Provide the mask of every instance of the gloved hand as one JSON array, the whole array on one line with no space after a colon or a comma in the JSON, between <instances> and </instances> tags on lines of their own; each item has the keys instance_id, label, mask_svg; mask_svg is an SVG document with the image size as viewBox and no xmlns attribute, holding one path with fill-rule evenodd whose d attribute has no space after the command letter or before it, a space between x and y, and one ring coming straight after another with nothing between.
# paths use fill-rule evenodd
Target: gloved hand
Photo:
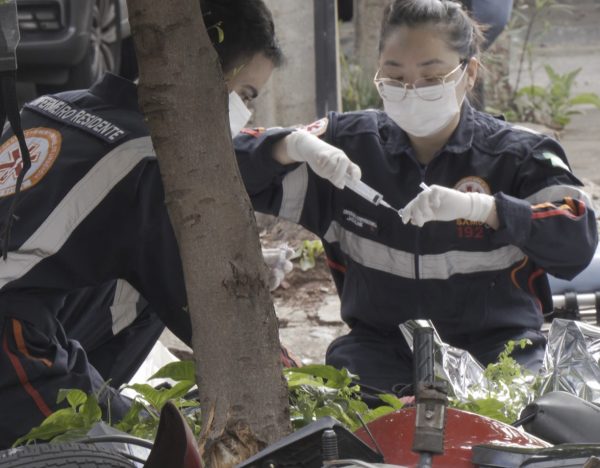
<instances>
[{"instance_id":1,"label":"gloved hand","mask_svg":"<svg viewBox=\"0 0 600 468\"><path fill-rule=\"evenodd\" d=\"M293 265L290 259L295 251L285 244L275 248L262 248L262 253L265 263L269 268L269 277L268 277L270 292L278 288L286 274L290 272L293 268Z\"/></svg>"},{"instance_id":2,"label":"gloved hand","mask_svg":"<svg viewBox=\"0 0 600 468\"><path fill-rule=\"evenodd\" d=\"M492 195L473 192L464 193L456 190L432 184L429 189L420 193L401 210L402 219L405 224L409 222L420 227L430 221L449 221L461 219L477 222L485 222L496 203Z\"/></svg>"},{"instance_id":3,"label":"gloved hand","mask_svg":"<svg viewBox=\"0 0 600 468\"><path fill-rule=\"evenodd\" d=\"M343 151L321 140L317 137L303 130L298 130L287 136L285 139L287 153L290 159L299 162L306 162L316 174L323 178L330 180L333 185L341 189L345 187L345 179L347 175L352 179L360 181L361 173L360 167L353 163Z\"/></svg>"}]
</instances>

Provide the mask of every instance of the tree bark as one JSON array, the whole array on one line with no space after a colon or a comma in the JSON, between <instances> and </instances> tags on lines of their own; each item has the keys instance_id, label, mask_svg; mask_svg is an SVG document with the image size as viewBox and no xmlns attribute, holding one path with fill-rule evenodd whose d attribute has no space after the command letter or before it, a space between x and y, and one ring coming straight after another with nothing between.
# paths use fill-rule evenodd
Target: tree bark
<instances>
[{"instance_id":1,"label":"tree bark","mask_svg":"<svg viewBox=\"0 0 600 468\"><path fill-rule=\"evenodd\" d=\"M392 0L354 0L354 11L353 18L355 30L355 38L354 45L356 62L360 67L364 74L371 77L375 75L377 69L379 40L384 10Z\"/></svg>"},{"instance_id":2,"label":"tree bark","mask_svg":"<svg viewBox=\"0 0 600 468\"><path fill-rule=\"evenodd\" d=\"M167 205L182 257L193 335L193 344L203 419L203 428L200 447L208 466L232 466L290 431L287 387L281 373L277 322L266 280L266 268L262 259L253 211L242 183L234 156L228 122L226 89L216 54L209 40L202 18L198 0L127 0L140 72L139 98L160 164Z\"/></svg>"}]
</instances>

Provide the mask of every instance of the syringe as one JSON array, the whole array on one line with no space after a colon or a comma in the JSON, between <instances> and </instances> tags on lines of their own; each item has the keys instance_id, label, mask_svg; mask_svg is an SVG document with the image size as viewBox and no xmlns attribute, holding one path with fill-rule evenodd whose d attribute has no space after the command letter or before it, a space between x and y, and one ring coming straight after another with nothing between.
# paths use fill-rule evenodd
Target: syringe
<instances>
[{"instance_id":1,"label":"syringe","mask_svg":"<svg viewBox=\"0 0 600 468\"><path fill-rule=\"evenodd\" d=\"M345 187L346 187L363 198L377 206L381 205L381 206L389 208L395 211L397 211L384 200L382 194L376 191L367 185L363 182L359 180L355 180L347 176L346 175L345 183Z\"/></svg>"},{"instance_id":2,"label":"syringe","mask_svg":"<svg viewBox=\"0 0 600 468\"><path fill-rule=\"evenodd\" d=\"M431 189L425 182L421 182L419 185L420 188L425 192L430 192L431 190ZM404 219L404 208L402 208L398 210L398 213L401 218Z\"/></svg>"}]
</instances>

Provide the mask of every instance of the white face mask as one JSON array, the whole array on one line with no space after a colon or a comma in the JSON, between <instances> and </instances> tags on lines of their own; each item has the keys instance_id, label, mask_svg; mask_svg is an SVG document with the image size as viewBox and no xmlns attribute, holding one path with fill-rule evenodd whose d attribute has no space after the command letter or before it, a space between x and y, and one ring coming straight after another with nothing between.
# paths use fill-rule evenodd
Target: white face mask
<instances>
[{"instance_id":1,"label":"white face mask","mask_svg":"<svg viewBox=\"0 0 600 468\"><path fill-rule=\"evenodd\" d=\"M237 93L234 91L229 94L229 115L231 135L234 137L243 129L250 119L252 112L247 107Z\"/></svg>"},{"instance_id":2,"label":"white face mask","mask_svg":"<svg viewBox=\"0 0 600 468\"><path fill-rule=\"evenodd\" d=\"M383 101L385 111L395 123L407 133L417 137L426 137L436 133L446 127L454 117L460 113L460 109L464 96L458 104L456 93L456 87L463 78L465 71L460 76L456 81L449 81L442 85L438 85L426 88L420 88L418 97L414 89L405 90L401 88L392 86L384 82L378 89ZM427 100L427 96L435 96L441 93L441 98L432 101ZM402 98L406 91L406 96Z\"/></svg>"}]
</instances>

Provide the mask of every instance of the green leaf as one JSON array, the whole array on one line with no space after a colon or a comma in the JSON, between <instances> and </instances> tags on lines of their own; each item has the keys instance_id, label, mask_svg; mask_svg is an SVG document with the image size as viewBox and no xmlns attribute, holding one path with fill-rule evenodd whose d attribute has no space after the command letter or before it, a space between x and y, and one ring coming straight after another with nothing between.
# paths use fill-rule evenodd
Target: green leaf
<instances>
[{"instance_id":1,"label":"green leaf","mask_svg":"<svg viewBox=\"0 0 600 468\"><path fill-rule=\"evenodd\" d=\"M185 396L188 392L195 384L193 381L181 381L169 389L165 389L160 392L159 406L156 408L160 411L164 405L167 401L177 399Z\"/></svg>"},{"instance_id":2,"label":"green leaf","mask_svg":"<svg viewBox=\"0 0 600 468\"><path fill-rule=\"evenodd\" d=\"M325 379L327 386L335 388L341 388L350 384L355 376L351 374L345 369L340 370L328 365L308 365L299 368L287 369L286 371L286 375L295 374L303 374L315 376Z\"/></svg>"},{"instance_id":3,"label":"green leaf","mask_svg":"<svg viewBox=\"0 0 600 468\"><path fill-rule=\"evenodd\" d=\"M399 409L403 408L404 404L395 395L391 394L379 394L378 397L385 403L391 407L395 410L399 410Z\"/></svg>"},{"instance_id":4,"label":"green leaf","mask_svg":"<svg viewBox=\"0 0 600 468\"><path fill-rule=\"evenodd\" d=\"M134 401L134 402L128 411L119 423L114 427L125 432L130 432L135 425L140 422L140 414L144 407L139 401Z\"/></svg>"},{"instance_id":5,"label":"green leaf","mask_svg":"<svg viewBox=\"0 0 600 468\"><path fill-rule=\"evenodd\" d=\"M368 412L363 419L368 423L393 412L397 410L390 406L380 406Z\"/></svg>"},{"instance_id":6,"label":"green leaf","mask_svg":"<svg viewBox=\"0 0 600 468\"><path fill-rule=\"evenodd\" d=\"M195 362L191 360L184 361L179 361L167 364L160 369L147 380L150 380L160 378L168 378L178 382L181 381L189 381L194 382L196 381L195 366Z\"/></svg>"},{"instance_id":7,"label":"green leaf","mask_svg":"<svg viewBox=\"0 0 600 468\"><path fill-rule=\"evenodd\" d=\"M81 390L77 389L61 389L58 394L57 403L60 403L66 399L71 407L75 410L80 406L84 404L88 398L85 392Z\"/></svg>"},{"instance_id":8,"label":"green leaf","mask_svg":"<svg viewBox=\"0 0 600 468\"><path fill-rule=\"evenodd\" d=\"M137 392L146 402L156 409L160 407L161 396L161 392L148 384L133 384L125 387L127 388L131 388Z\"/></svg>"},{"instance_id":9,"label":"green leaf","mask_svg":"<svg viewBox=\"0 0 600 468\"><path fill-rule=\"evenodd\" d=\"M24 436L18 439L14 442L13 447L16 447L24 443L29 442L36 440L42 440L46 441L51 439L65 432L65 427L61 423L57 422L58 423L52 423L39 426L32 429Z\"/></svg>"},{"instance_id":10,"label":"green leaf","mask_svg":"<svg viewBox=\"0 0 600 468\"><path fill-rule=\"evenodd\" d=\"M530 97L538 97L542 98L546 97L547 93L544 87L537 86L532 85L521 88L517 93L516 96L519 97L525 96Z\"/></svg>"},{"instance_id":11,"label":"green leaf","mask_svg":"<svg viewBox=\"0 0 600 468\"><path fill-rule=\"evenodd\" d=\"M595 93L581 93L570 99L569 99L568 103L570 106L579 105L590 104L596 107L600 108L600 97Z\"/></svg>"},{"instance_id":12,"label":"green leaf","mask_svg":"<svg viewBox=\"0 0 600 468\"><path fill-rule=\"evenodd\" d=\"M81 407L80 412L84 419L85 425L90 427L95 423L102 420L102 412L97 399L94 395L89 395L84 405Z\"/></svg>"}]
</instances>

